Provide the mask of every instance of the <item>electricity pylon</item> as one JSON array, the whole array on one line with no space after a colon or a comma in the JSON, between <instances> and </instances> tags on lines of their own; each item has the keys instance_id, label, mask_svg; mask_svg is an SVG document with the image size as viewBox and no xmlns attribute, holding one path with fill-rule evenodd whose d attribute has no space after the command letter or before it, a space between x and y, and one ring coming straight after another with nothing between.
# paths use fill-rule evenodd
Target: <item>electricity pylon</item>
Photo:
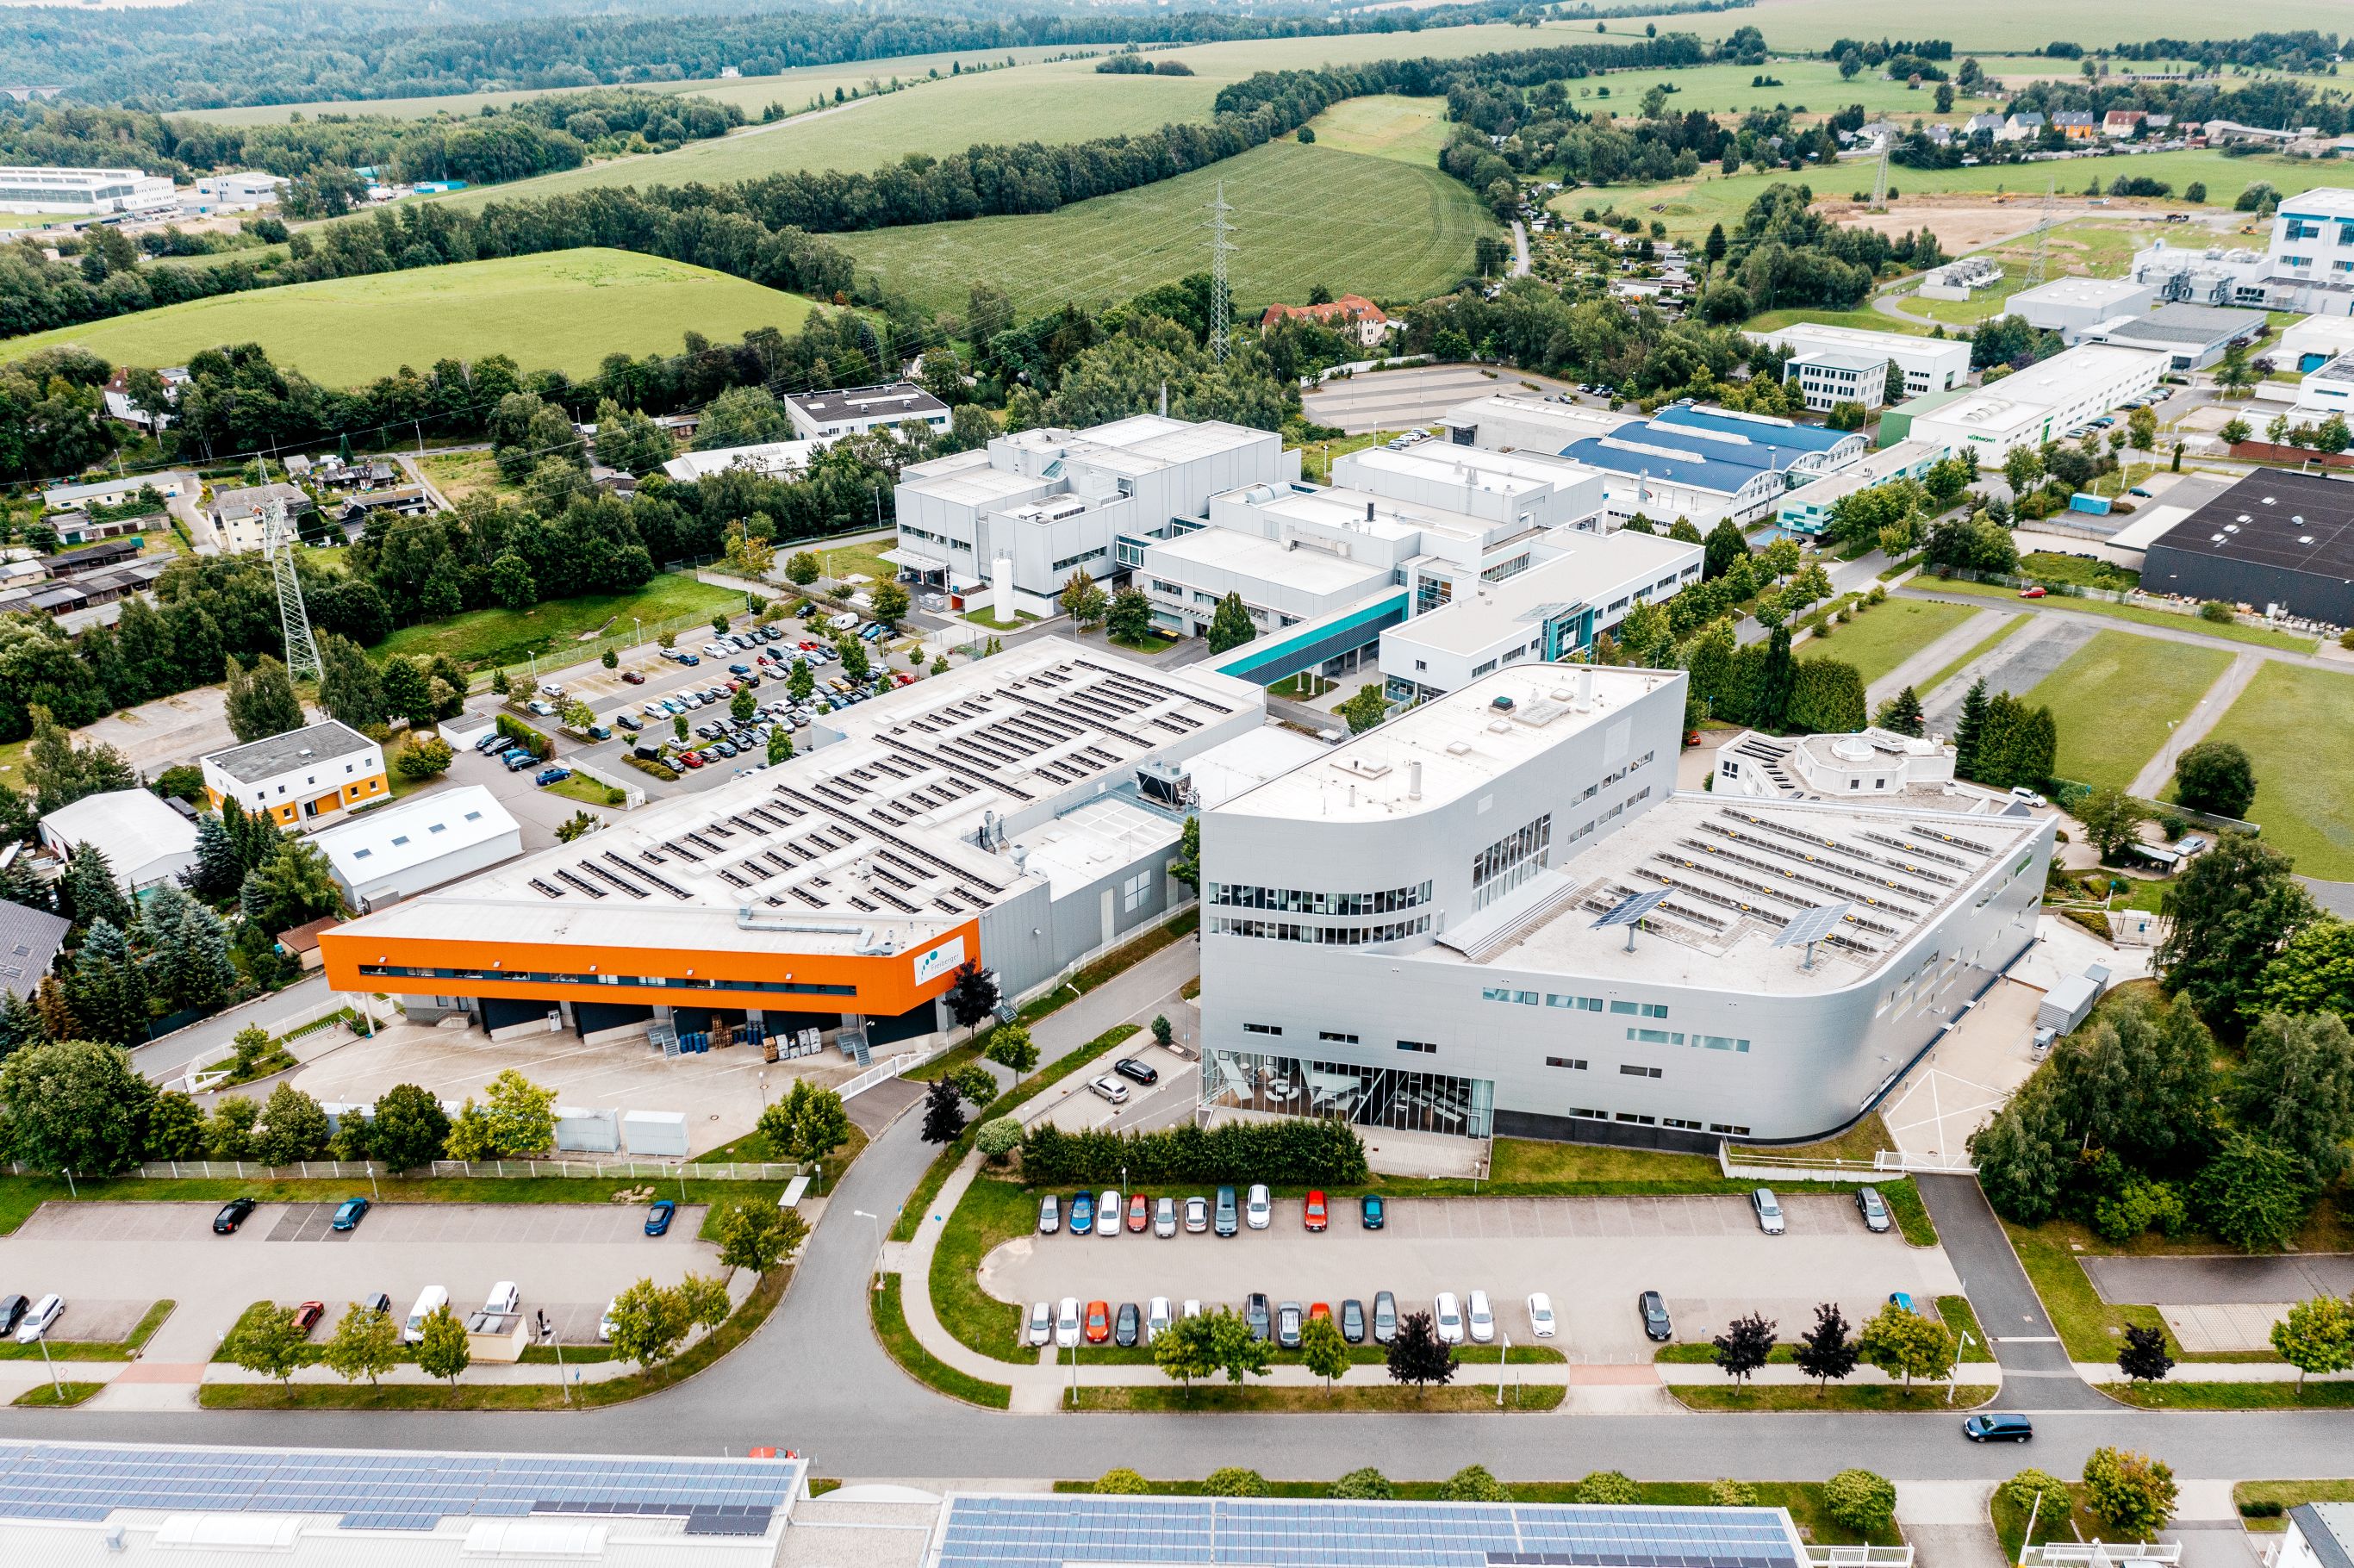
<instances>
[{"instance_id":1,"label":"electricity pylon","mask_svg":"<svg viewBox=\"0 0 2354 1568\"><path fill-rule=\"evenodd\" d=\"M308 619L294 556L299 540L283 501L273 499L267 505L263 549L265 557L270 564L281 612L286 667L292 678L323 678L323 668Z\"/></svg>"},{"instance_id":2,"label":"electricity pylon","mask_svg":"<svg viewBox=\"0 0 2354 1568\"><path fill-rule=\"evenodd\" d=\"M1234 209L1225 200L1222 179L1218 184L1215 199L1210 207L1214 217L1207 227L1212 233L1212 284L1210 346L1214 361L1223 364L1228 354L1230 318L1227 255L1236 249L1227 237L1234 228L1226 217Z\"/></svg>"}]
</instances>

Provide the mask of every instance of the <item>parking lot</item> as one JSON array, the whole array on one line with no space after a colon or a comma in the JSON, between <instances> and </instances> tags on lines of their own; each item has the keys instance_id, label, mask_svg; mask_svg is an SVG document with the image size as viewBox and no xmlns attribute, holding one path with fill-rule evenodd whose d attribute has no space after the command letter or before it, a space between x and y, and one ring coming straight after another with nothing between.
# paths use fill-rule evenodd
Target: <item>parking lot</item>
<instances>
[{"instance_id":1,"label":"parking lot","mask_svg":"<svg viewBox=\"0 0 2354 1568\"><path fill-rule=\"evenodd\" d=\"M132 1322L158 1298L178 1303L145 1354L154 1362L205 1361L245 1308L260 1298L289 1305L318 1298L327 1312L313 1338L324 1339L350 1302L382 1290L402 1316L426 1286L441 1285L459 1312L480 1305L496 1281L516 1281L526 1312L546 1309L565 1342L590 1343L605 1303L640 1277L671 1285L689 1272L716 1273L716 1249L695 1239L705 1213L701 1205L681 1207L665 1237L645 1236L643 1205L377 1203L354 1232L331 1230L332 1203L262 1203L232 1236L211 1234L217 1204L176 1202L44 1203L14 1234L0 1240L0 1291L59 1292L69 1303L56 1332L60 1340L120 1337L126 1308Z\"/></svg>"},{"instance_id":2,"label":"parking lot","mask_svg":"<svg viewBox=\"0 0 2354 1568\"><path fill-rule=\"evenodd\" d=\"M1103 1073L1065 1079L1058 1094L1044 1108L1030 1117L1031 1123L1048 1122L1068 1131L1104 1128L1120 1131L1150 1130L1181 1123L1191 1116L1198 1099L1199 1065L1189 1056L1180 1056L1153 1044L1148 1033L1132 1038L1125 1054L1160 1074L1159 1083L1147 1087L1112 1072L1108 1062ZM1097 1077L1108 1077L1128 1091L1127 1103L1116 1106L1090 1087Z\"/></svg>"},{"instance_id":3,"label":"parking lot","mask_svg":"<svg viewBox=\"0 0 2354 1568\"><path fill-rule=\"evenodd\" d=\"M1666 1295L1678 1340L1707 1341L1734 1317L1759 1310L1794 1339L1821 1300L1836 1301L1852 1324L1869 1318L1893 1291L1907 1291L1921 1308L1960 1287L1942 1249L1909 1247L1897 1233L1870 1234L1847 1195L1781 1192L1788 1233L1762 1235L1744 1197L1707 1196L1392 1200L1384 1231L1361 1230L1354 1200L1335 1202L1328 1233L1305 1233L1299 1201L1277 1201L1269 1230L1222 1239L1211 1234L1019 1237L983 1259L979 1283L994 1297L1023 1303L1065 1297L1143 1304L1155 1295L1238 1308L1253 1290L1281 1300L1332 1303L1393 1291L1402 1311L1426 1310L1438 1292L1488 1291L1500 1330L1518 1343L1532 1343L1524 1300L1533 1291L1549 1293L1561 1327L1553 1343L1575 1362L1626 1363L1651 1359L1635 1308L1639 1292L1655 1288Z\"/></svg>"}]
</instances>

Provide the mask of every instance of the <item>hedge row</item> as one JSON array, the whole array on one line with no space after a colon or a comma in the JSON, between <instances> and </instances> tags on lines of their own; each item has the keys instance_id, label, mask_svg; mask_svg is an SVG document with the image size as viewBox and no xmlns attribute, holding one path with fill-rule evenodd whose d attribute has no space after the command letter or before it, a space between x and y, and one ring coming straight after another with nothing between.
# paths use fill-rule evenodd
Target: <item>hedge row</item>
<instances>
[{"instance_id":1,"label":"hedge row","mask_svg":"<svg viewBox=\"0 0 2354 1568\"><path fill-rule=\"evenodd\" d=\"M1066 1131L1047 1124L1026 1132L1022 1146L1023 1177L1034 1184L1119 1182L1124 1171L1128 1182L1248 1183L1341 1186L1361 1184L1369 1173L1363 1141L1349 1125L1320 1118L1267 1123L1227 1123L1206 1129L1190 1124L1156 1132Z\"/></svg>"},{"instance_id":2,"label":"hedge row","mask_svg":"<svg viewBox=\"0 0 2354 1568\"><path fill-rule=\"evenodd\" d=\"M543 733L504 714L496 715L496 730L503 737L516 742L539 760L546 761L553 756L555 749L553 741Z\"/></svg>"}]
</instances>

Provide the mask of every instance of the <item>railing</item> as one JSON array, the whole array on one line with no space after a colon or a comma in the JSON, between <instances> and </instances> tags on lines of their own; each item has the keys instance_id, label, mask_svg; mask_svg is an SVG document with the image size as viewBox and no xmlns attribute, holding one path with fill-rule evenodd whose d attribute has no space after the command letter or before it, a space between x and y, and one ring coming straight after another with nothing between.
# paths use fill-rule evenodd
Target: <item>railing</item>
<instances>
[{"instance_id":1,"label":"railing","mask_svg":"<svg viewBox=\"0 0 2354 1568\"><path fill-rule=\"evenodd\" d=\"M331 992L326 999L292 1015L260 1025L270 1034L273 1044L282 1045L336 1022L345 1014L355 1015L359 1021L353 1030L356 1036L387 1022L383 1014L393 1011L381 999L372 994ZM219 1067L196 1068L193 1067L184 1077L163 1084L162 1087L196 1094L210 1092L232 1075L229 1069ZM228 1046L222 1047L225 1056L231 1054Z\"/></svg>"},{"instance_id":2,"label":"railing","mask_svg":"<svg viewBox=\"0 0 2354 1568\"><path fill-rule=\"evenodd\" d=\"M1818 1568L1908 1568L1914 1559L1912 1546L1842 1545L1808 1544L1806 1548L1809 1563Z\"/></svg>"},{"instance_id":3,"label":"railing","mask_svg":"<svg viewBox=\"0 0 2354 1568\"><path fill-rule=\"evenodd\" d=\"M2127 1563L2172 1564L2180 1563L2182 1547L2179 1542L2105 1542L2096 1540L2089 1542L2058 1542L2029 1546L2021 1552L2020 1568L2110 1568L2111 1564Z\"/></svg>"},{"instance_id":4,"label":"railing","mask_svg":"<svg viewBox=\"0 0 2354 1568\"><path fill-rule=\"evenodd\" d=\"M1717 1150L1720 1171L1727 1180L1850 1182L1915 1173L1946 1174L1974 1174L1976 1166L1966 1160L1947 1160L1901 1150L1881 1150L1869 1161L1787 1155L1746 1146L1735 1152L1733 1145L1721 1141Z\"/></svg>"},{"instance_id":5,"label":"railing","mask_svg":"<svg viewBox=\"0 0 2354 1568\"><path fill-rule=\"evenodd\" d=\"M808 1172L797 1162L738 1162L685 1163L619 1158L608 1160L574 1159L474 1161L439 1160L410 1173L409 1177L489 1179L608 1179L616 1178L744 1181L784 1181ZM253 1161L182 1160L148 1162L123 1173L126 1177L150 1180L321 1181L405 1180L386 1166L366 1161L308 1161L277 1168ZM30 1167L12 1161L5 1168L12 1174L35 1174Z\"/></svg>"},{"instance_id":6,"label":"railing","mask_svg":"<svg viewBox=\"0 0 2354 1568\"><path fill-rule=\"evenodd\" d=\"M901 1053L875 1064L843 1085L836 1091L842 1099L846 1101L872 1087L898 1076L944 1054L954 1047L949 1044L943 1044L928 1050Z\"/></svg>"}]
</instances>

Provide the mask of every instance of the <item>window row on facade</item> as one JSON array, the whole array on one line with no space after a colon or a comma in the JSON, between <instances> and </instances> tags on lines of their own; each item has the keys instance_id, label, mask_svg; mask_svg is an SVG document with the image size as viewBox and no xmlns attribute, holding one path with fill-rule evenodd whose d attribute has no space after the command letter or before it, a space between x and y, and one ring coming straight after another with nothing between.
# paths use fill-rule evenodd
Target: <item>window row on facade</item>
<instances>
[{"instance_id":1,"label":"window row on facade","mask_svg":"<svg viewBox=\"0 0 2354 1568\"><path fill-rule=\"evenodd\" d=\"M1355 916L1400 912L1430 903L1434 884L1426 882L1368 893L1335 893L1212 882L1204 888L1204 902L1213 906L1334 916Z\"/></svg>"}]
</instances>

